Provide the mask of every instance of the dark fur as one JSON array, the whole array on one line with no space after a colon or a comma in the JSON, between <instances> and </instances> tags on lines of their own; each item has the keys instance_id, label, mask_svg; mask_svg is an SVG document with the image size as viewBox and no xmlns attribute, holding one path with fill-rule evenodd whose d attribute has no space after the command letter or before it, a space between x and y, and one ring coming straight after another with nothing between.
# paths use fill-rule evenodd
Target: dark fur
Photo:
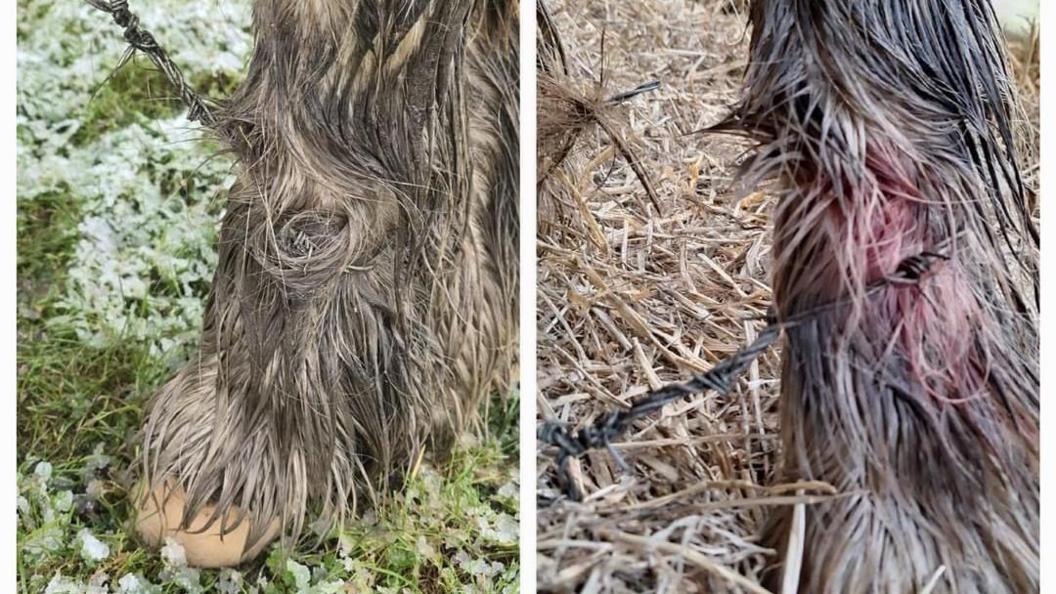
<instances>
[{"instance_id":1,"label":"dark fur","mask_svg":"<svg viewBox=\"0 0 1056 594\"><path fill-rule=\"evenodd\" d=\"M255 50L247 78L221 110L219 131L240 162L240 177L230 196L220 235L219 262L207 308L198 357L154 396L145 426L143 469L150 484L175 483L188 492L187 521L206 503L218 503L218 520L234 505L250 512L251 540L259 537L270 518L280 517L287 537L297 537L310 511L319 511L325 520L341 519L363 494L372 498L400 480L427 447L441 456L472 417L482 396L507 388L516 345L518 136L517 101L517 2L505 0L256 0L254 7ZM240 518L222 518L230 526Z\"/></svg>"},{"instance_id":2,"label":"dark fur","mask_svg":"<svg viewBox=\"0 0 1056 594\"><path fill-rule=\"evenodd\" d=\"M746 94L724 129L742 130L760 143L746 170L749 185L775 179L779 200L774 220L774 299L783 318L839 298L850 298L854 304L789 330L784 351L781 409L784 478L826 480L850 496L806 507L805 542L798 591L812 594L917 593L945 566L933 593L1020 594L1039 590L1039 531L1038 235L1027 207L1014 147L1014 100L1001 38L988 0L756 0L751 8L752 40ZM920 285L890 286L867 296L865 286L894 272L900 260L925 250L949 255ZM764 531L764 542L779 551L767 587L779 592L793 510L781 509Z\"/></svg>"}]
</instances>

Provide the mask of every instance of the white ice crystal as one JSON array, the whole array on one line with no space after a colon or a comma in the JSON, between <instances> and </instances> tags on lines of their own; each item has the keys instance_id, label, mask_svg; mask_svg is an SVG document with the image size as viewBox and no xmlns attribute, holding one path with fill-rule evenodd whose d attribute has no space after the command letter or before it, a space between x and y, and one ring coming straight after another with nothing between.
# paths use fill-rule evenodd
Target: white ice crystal
<instances>
[{"instance_id":1,"label":"white ice crystal","mask_svg":"<svg viewBox=\"0 0 1056 594\"><path fill-rule=\"evenodd\" d=\"M200 570L187 566L186 552L183 546L172 538L166 538L165 543L160 552L165 568L160 574L160 578L176 584L189 594L195 594L202 591L200 583L201 574Z\"/></svg>"},{"instance_id":2,"label":"white ice crystal","mask_svg":"<svg viewBox=\"0 0 1056 594\"><path fill-rule=\"evenodd\" d=\"M163 561L168 568L176 569L186 567L187 563L185 548L178 542L171 538L166 538L165 543L160 552Z\"/></svg>"},{"instance_id":3,"label":"white ice crystal","mask_svg":"<svg viewBox=\"0 0 1056 594\"><path fill-rule=\"evenodd\" d=\"M242 574L236 570L228 569L222 569L215 587L220 594L238 594L244 591L244 580Z\"/></svg>"},{"instance_id":4,"label":"white ice crystal","mask_svg":"<svg viewBox=\"0 0 1056 594\"><path fill-rule=\"evenodd\" d=\"M51 507L57 512L66 512L72 509L73 501L73 493L67 489L56 493L51 498Z\"/></svg>"},{"instance_id":5,"label":"white ice crystal","mask_svg":"<svg viewBox=\"0 0 1056 594\"><path fill-rule=\"evenodd\" d=\"M496 521L495 532L496 540L505 544L517 544L519 537L519 524L516 518L506 514L500 514Z\"/></svg>"},{"instance_id":6,"label":"white ice crystal","mask_svg":"<svg viewBox=\"0 0 1056 594\"><path fill-rule=\"evenodd\" d=\"M86 585L71 579L65 577L60 574L56 574L48 583L43 594L82 594L86 587Z\"/></svg>"},{"instance_id":7,"label":"white ice crystal","mask_svg":"<svg viewBox=\"0 0 1056 594\"><path fill-rule=\"evenodd\" d=\"M37 464L34 469L34 474L41 480L43 484L47 484L48 480L50 480L53 470L52 465L46 461L42 461Z\"/></svg>"},{"instance_id":8,"label":"white ice crystal","mask_svg":"<svg viewBox=\"0 0 1056 594\"><path fill-rule=\"evenodd\" d=\"M310 586L311 578L310 570L305 566L289 558L286 564L287 571L293 576L296 590L298 592L307 592Z\"/></svg>"},{"instance_id":9,"label":"white ice crystal","mask_svg":"<svg viewBox=\"0 0 1056 594\"><path fill-rule=\"evenodd\" d=\"M48 583L44 590L44 594L109 594L106 585L107 578L106 574L100 574L92 579L89 583L85 583L65 577L60 574L56 573Z\"/></svg>"},{"instance_id":10,"label":"white ice crystal","mask_svg":"<svg viewBox=\"0 0 1056 594\"><path fill-rule=\"evenodd\" d=\"M519 498L519 484L514 480L504 484L498 489L497 494L500 498L503 498L515 500Z\"/></svg>"},{"instance_id":11,"label":"white ice crystal","mask_svg":"<svg viewBox=\"0 0 1056 594\"><path fill-rule=\"evenodd\" d=\"M116 594L160 594L161 588L148 580L139 574L127 574L118 580Z\"/></svg>"},{"instance_id":12,"label":"white ice crystal","mask_svg":"<svg viewBox=\"0 0 1056 594\"><path fill-rule=\"evenodd\" d=\"M93 563L104 560L109 556L110 552L109 546L101 541L92 534L89 530L85 528L78 533L78 539L81 544L80 553L82 558L87 561Z\"/></svg>"}]
</instances>

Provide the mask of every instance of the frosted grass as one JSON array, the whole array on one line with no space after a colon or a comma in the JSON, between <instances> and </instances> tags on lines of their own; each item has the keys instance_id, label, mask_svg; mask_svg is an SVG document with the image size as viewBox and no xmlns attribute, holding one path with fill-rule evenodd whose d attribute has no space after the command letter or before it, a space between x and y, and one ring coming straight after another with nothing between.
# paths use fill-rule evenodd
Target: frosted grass
<instances>
[{"instance_id":1,"label":"frosted grass","mask_svg":"<svg viewBox=\"0 0 1056 594\"><path fill-rule=\"evenodd\" d=\"M18 60L18 199L21 205L49 194L77 206L83 217L77 229L79 239L61 299L49 324L72 329L83 342L100 347L129 339L149 343L153 354L179 360L185 357L201 323L202 305L215 263L216 223L224 192L233 181L230 161L205 142L202 127L187 121L182 114L160 121L146 119L118 130L108 131L80 146L72 143L94 94L103 86L126 48L119 29L104 15L79 2L43 0L20 12ZM146 28L153 32L190 79L220 76L239 77L251 49L249 1L212 1L154 0L132 3Z\"/></svg>"}]
</instances>

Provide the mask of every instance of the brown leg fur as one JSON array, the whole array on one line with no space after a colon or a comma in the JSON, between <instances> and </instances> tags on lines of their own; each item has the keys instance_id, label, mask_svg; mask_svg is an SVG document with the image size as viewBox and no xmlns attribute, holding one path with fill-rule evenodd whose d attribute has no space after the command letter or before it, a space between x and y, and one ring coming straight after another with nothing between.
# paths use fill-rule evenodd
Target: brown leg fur
<instances>
[{"instance_id":1,"label":"brown leg fur","mask_svg":"<svg viewBox=\"0 0 1056 594\"><path fill-rule=\"evenodd\" d=\"M195 565L228 565L252 557L280 533L293 541L310 515L338 522L364 497L372 501L401 480L425 447L440 455L472 419L482 397L507 388L516 342L517 256L517 3L513 1L432 0L257 0L254 7L256 47L247 78L221 112L220 135L241 162L239 183L231 192L220 235L220 256L203 329L199 355L154 397L144 429L143 481L162 503L163 515L152 498L140 497L140 534L153 545L163 532L182 541ZM191 534L204 525L212 538Z\"/></svg>"},{"instance_id":2,"label":"brown leg fur","mask_svg":"<svg viewBox=\"0 0 1056 594\"><path fill-rule=\"evenodd\" d=\"M810 594L914 594L932 584L934 594L1022 594L1039 590L1038 377L1038 235L1019 174L1013 127L1015 105L1001 39L989 0L756 0L752 5L753 38L745 95L731 120L721 127L745 132L760 143L745 169L749 182L773 181L778 200L774 215L774 298L779 317L786 320L840 302L787 329L781 395L783 478L827 481L844 496L807 508L801 573L789 583ZM780 592L793 510L781 509L763 531L763 542L777 551L766 586ZM913 283L883 283L899 273L900 262L925 253L942 255Z\"/></svg>"}]
</instances>

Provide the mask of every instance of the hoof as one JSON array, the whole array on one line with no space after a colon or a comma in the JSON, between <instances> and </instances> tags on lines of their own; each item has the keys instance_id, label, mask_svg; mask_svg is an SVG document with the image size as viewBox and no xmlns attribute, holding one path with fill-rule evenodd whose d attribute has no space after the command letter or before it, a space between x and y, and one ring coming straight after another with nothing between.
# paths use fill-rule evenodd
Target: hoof
<instances>
[{"instance_id":1,"label":"hoof","mask_svg":"<svg viewBox=\"0 0 1056 594\"><path fill-rule=\"evenodd\" d=\"M251 523L246 517L233 529L221 534L221 519L205 530L201 530L208 522L215 510L213 506L204 506L185 529L180 529L180 522L183 516L186 496L182 488L169 489L157 487L149 494L137 496L135 508L136 514L136 531L141 539L150 546L159 547L170 537L184 548L188 565L195 567L208 568L231 567L251 560L260 554L280 533L280 522L275 518L269 523L264 535L250 548L246 548ZM245 514L236 506L232 506L224 520L230 525ZM141 486L136 492L142 492Z\"/></svg>"}]
</instances>

